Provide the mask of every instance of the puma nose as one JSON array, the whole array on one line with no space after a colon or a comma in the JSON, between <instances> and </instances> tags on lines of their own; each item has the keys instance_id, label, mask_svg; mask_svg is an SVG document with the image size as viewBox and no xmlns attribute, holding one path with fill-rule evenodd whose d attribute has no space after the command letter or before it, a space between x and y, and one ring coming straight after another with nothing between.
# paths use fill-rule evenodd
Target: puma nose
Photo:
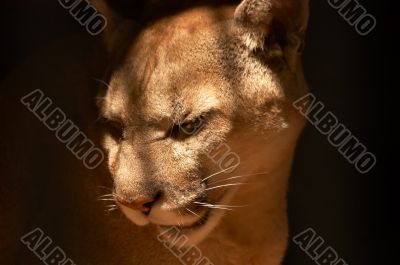
<instances>
[{"instance_id":1,"label":"puma nose","mask_svg":"<svg viewBox=\"0 0 400 265\"><path fill-rule=\"evenodd\" d=\"M156 200L157 200L158 196L152 197L154 198L148 197L139 197L138 199L131 201L129 201L117 196L116 198L117 202L129 208L140 211L144 213L149 213L152 207Z\"/></svg>"}]
</instances>

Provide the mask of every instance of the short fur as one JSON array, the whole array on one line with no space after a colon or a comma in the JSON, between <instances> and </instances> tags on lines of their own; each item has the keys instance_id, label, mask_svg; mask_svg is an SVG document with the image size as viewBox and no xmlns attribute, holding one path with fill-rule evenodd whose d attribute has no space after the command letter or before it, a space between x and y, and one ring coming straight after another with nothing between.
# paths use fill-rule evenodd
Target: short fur
<instances>
[{"instance_id":1,"label":"short fur","mask_svg":"<svg viewBox=\"0 0 400 265\"><path fill-rule=\"evenodd\" d=\"M206 156L221 143L226 143L240 158L240 166L232 173L222 173L211 179L218 181L234 176L269 172L263 175L255 175L248 178L249 185L236 189L230 204L247 206L228 213L217 220L213 226L198 233L185 232L193 244L198 244L206 256L217 264L279 264L283 256L287 241L286 190L291 161L297 138L303 125L303 119L291 108L291 102L306 90L301 68L300 57L307 20L307 2L298 0L245 0L239 6L231 5L216 7L195 7L160 19L141 30L135 40L130 43L117 68L110 71L109 84L99 103L102 114L105 118L121 124L123 131L123 140L116 139L106 132L103 143L109 154L108 164L115 184L115 196L121 200L132 202L144 197L155 197L157 193L163 194L147 217L122 206L123 212L137 224L153 223L171 226L182 222L191 223L196 216L184 208L200 198L205 197L212 202L229 192L229 188L206 191L210 184L201 180L221 169ZM198 117L202 113L205 117L205 126L199 133L182 141L165 136L173 125L187 119ZM119 50L119 46L107 39L111 51ZM200 216L204 209L196 209Z\"/></svg>"},{"instance_id":2,"label":"short fur","mask_svg":"<svg viewBox=\"0 0 400 265\"><path fill-rule=\"evenodd\" d=\"M241 3L217 5L199 4L179 8L182 1L152 1L140 21L133 22L119 16L120 12L110 8L101 0L92 1L108 19L109 25L104 33L104 39L111 58L104 80L107 84L98 95L98 104L102 117L124 124L124 138L120 141L112 137L105 126L93 126L94 115L87 109L88 85L87 77L69 76L81 70L90 58L87 54L92 44L82 44L75 48L67 42L61 43L59 49L46 51L48 56L34 58L34 62L16 72L2 85L10 88L6 97L1 97L2 111L15 113L4 125L1 147L6 151L0 168L2 180L0 204L0 264L43 264L19 240L20 236L39 226L78 264L147 264L182 264L156 239L160 231L158 224L179 225L182 221L189 224L199 218L184 209L188 207L200 215L206 210L192 205L193 201L202 199L215 203L223 195L230 195L222 204L242 206L231 211L213 210L215 218L213 225L205 224L206 228L195 234L182 230L215 265L276 265L281 263L286 249L288 234L286 206L287 183L296 142L304 124L303 118L290 104L307 90L300 61L308 15L308 0L246 0ZM40 87L68 113L74 113L73 118L81 128L90 127L90 137L95 141L101 129L101 143L107 152L107 167L89 171L45 129L39 121L19 103L21 97L34 89ZM104 213L103 205L95 200L107 175L112 176L116 197L129 202L144 196L151 197L160 191L162 195L148 217L120 206L130 219ZM240 157L240 165L233 172L216 175L204 183L202 179L222 169L207 157L223 142ZM172 125L203 114L205 127L197 134L178 141L168 136ZM221 182L236 175L252 175L239 181L248 183L242 186L207 190L213 182L236 183L238 179ZM48 69L34 68L38 63L49 65ZM151 23L137 26L146 19L151 17ZM60 50L73 53L60 57ZM139 227L132 222L149 225ZM165 6L172 7L164 14ZM76 63L70 58L74 56L78 58ZM62 63L63 69L54 66ZM59 103L67 97L65 104ZM76 100L84 100L77 105Z\"/></svg>"}]
</instances>

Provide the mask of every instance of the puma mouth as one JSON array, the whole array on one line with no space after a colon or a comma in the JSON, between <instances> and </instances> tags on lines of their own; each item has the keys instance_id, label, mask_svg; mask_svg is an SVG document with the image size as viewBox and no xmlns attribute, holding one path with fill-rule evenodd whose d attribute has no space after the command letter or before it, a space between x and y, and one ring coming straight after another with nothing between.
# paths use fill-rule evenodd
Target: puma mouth
<instances>
[{"instance_id":1,"label":"puma mouth","mask_svg":"<svg viewBox=\"0 0 400 265\"><path fill-rule=\"evenodd\" d=\"M210 209L206 212L200 216L199 220L190 225L186 226L173 225L169 226L163 226L159 225L157 226L160 233L167 235L165 232L173 228L177 231L179 231L180 236L185 236L186 240L187 240L187 244L191 245L195 245L202 241L215 227L219 222L221 217L223 216L224 212L216 209ZM167 241L171 239L167 237ZM175 242L169 242L172 244Z\"/></svg>"},{"instance_id":2,"label":"puma mouth","mask_svg":"<svg viewBox=\"0 0 400 265\"><path fill-rule=\"evenodd\" d=\"M178 225L177 227L182 231L191 231L201 227L206 224L208 220L213 209L208 209L204 214L200 215L200 216L199 220L190 225ZM173 227L174 225L169 226L167 225L159 225L160 228L167 229Z\"/></svg>"},{"instance_id":3,"label":"puma mouth","mask_svg":"<svg viewBox=\"0 0 400 265\"><path fill-rule=\"evenodd\" d=\"M181 235L184 235L188 241L188 243L192 245L196 245L207 237L214 229L220 222L226 211L221 209L215 208L210 208L200 216L199 214L199 219L192 224L187 226L171 225L165 226L157 225L161 233L162 233L174 227L179 229ZM227 204L232 198L237 188L233 188L227 192L218 203L221 204Z\"/></svg>"},{"instance_id":4,"label":"puma mouth","mask_svg":"<svg viewBox=\"0 0 400 265\"><path fill-rule=\"evenodd\" d=\"M117 203L124 214L134 223L140 226L143 226L152 223L157 227L161 234L171 229L179 230L179 233L183 235L187 238L189 244L195 245L205 239L210 232L218 225L227 211L223 208L213 208L211 203L201 202L199 207L187 208L186 209L190 214L183 216L179 212L171 211L166 211L163 209L161 204L155 204L149 214L146 215L139 211L132 209ZM225 205L229 203L237 189L236 187L230 189L222 195L222 197L218 200L216 205ZM208 208L201 209L200 206L204 206Z\"/></svg>"}]
</instances>

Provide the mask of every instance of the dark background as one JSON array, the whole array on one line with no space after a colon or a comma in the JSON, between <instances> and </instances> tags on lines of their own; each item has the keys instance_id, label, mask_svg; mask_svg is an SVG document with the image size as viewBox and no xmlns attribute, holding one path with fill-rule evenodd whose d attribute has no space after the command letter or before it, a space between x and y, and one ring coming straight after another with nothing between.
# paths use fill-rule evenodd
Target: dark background
<instances>
[{"instance_id":1,"label":"dark background","mask_svg":"<svg viewBox=\"0 0 400 265\"><path fill-rule=\"evenodd\" d=\"M394 135L397 120L394 111L397 83L391 83L388 78L397 74L389 69L397 70L394 51L398 46L392 37L395 33L391 26L399 24L394 19L395 8L384 1L362 0L358 1L377 19L377 26L368 36L361 36L324 0L311 0L311 14L304 59L305 72L311 90L368 149L377 156L377 166L367 174L360 174L311 124L307 127L301 139L295 161L290 184L289 199L289 213L292 236L310 227L323 237L328 245L332 246L347 263L353 265L376 264L393 264L391 258L394 253L390 247L389 238L397 230L391 213L399 208L393 205L396 186L394 180L399 174L393 169L398 155L389 157L384 150L396 150L398 143ZM1 62L0 67L0 79L4 80L17 65L35 51L46 49L50 44L67 36L77 34L87 34L84 30L55 0L23 1L1 0L0 5ZM308 256L292 243L289 248L285 264L294 265L315 264Z\"/></svg>"}]
</instances>

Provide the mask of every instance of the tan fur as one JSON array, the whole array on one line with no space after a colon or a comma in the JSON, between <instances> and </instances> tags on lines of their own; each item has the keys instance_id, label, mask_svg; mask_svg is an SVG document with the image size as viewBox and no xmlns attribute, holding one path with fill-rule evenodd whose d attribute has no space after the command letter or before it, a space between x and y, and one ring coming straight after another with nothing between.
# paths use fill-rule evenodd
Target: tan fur
<instances>
[{"instance_id":1,"label":"tan fur","mask_svg":"<svg viewBox=\"0 0 400 265\"><path fill-rule=\"evenodd\" d=\"M262 12L255 11L251 17L269 15L255 20L249 18L242 10L254 10L252 5L258 1L244 1L238 9L236 5L191 8L157 20L138 31L132 23L114 25L107 33L106 43L115 60L105 80L109 85L99 96L100 115L124 124L124 140L118 142L105 131L100 139L108 155L107 166L113 178L116 195L126 200L132 200L161 191L163 195L155 207L163 220L168 220L169 225L179 225L176 209L181 209L184 220L192 220L197 218L183 209L199 196L206 194L209 200L216 199L233 189L229 188L206 191L207 186L201 179L222 169L206 156L220 144L225 142L240 158L240 166L230 173L219 174L209 181L217 181L234 176L263 172L268 173L239 180L248 184L237 188L229 205L247 205L225 213L213 230L196 243L204 255L217 265L255 264L276 265L281 263L286 248L288 235L286 205L287 183L296 142L304 123L303 119L291 106L291 102L307 90L302 73L299 50L302 45L307 17L307 1L295 0L260 1ZM69 192L66 198L59 198L56 187L49 192L49 197L63 205L61 215L66 215L64 230L51 234L72 256L77 264L180 264L179 260L157 241L158 229L154 222L144 227L136 226L126 219L105 215L92 199L98 194L96 176L107 174L101 169L91 173L91 178L87 178L87 172L76 166L77 162L70 158L59 164L63 175L58 185ZM165 136L171 126L186 117L194 117L205 113L205 128L181 142ZM43 226L52 221L37 213L32 225ZM22 234L26 225L20 224L14 235ZM136 36L126 38L128 32L138 32ZM195 209L200 215L203 209Z\"/></svg>"},{"instance_id":2,"label":"tan fur","mask_svg":"<svg viewBox=\"0 0 400 265\"><path fill-rule=\"evenodd\" d=\"M305 89L302 76L298 50L303 38L307 18L306 11L300 12L298 17L294 11L306 10L306 3L297 1L244 1L238 8L231 6L216 8L201 7L182 12L156 22L143 30L128 49L117 70L111 73L109 86L100 105L104 117L124 123L124 140L118 143L105 133L104 144L109 153L108 164L114 179L117 197L132 201L144 196L152 196L159 191L164 195L158 203L162 209L149 217L150 222L177 226L180 217L166 218L167 212L182 210L184 214L183 221L193 215L184 209L204 193L210 198L218 198L227 189L208 191L201 179L221 170L205 156L221 143L226 143L241 159L240 166L232 173L224 173L214 177L213 181L239 175L264 172L268 174L248 178L249 185L238 189L231 203L238 205L248 204L250 206L227 213L221 222L201 243L194 240L203 250L205 255L218 264L279 264L285 251L287 232L286 207L286 184L296 140L304 122L290 107L290 102ZM206 113L206 125L200 133L183 141L163 137L172 125L180 122L187 115L195 116ZM285 46L278 42L264 41L275 36L274 22L286 28L287 42Z\"/></svg>"}]
</instances>

